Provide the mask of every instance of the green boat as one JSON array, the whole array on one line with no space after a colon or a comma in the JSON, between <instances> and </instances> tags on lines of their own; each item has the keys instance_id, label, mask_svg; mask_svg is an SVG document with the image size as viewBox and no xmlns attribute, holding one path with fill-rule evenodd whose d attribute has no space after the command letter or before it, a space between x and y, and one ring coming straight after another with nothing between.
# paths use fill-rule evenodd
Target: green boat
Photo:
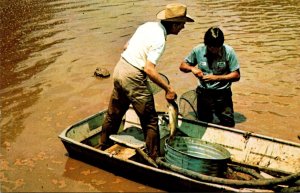
<instances>
[{"instance_id":1,"label":"green boat","mask_svg":"<svg viewBox=\"0 0 300 193\"><path fill-rule=\"evenodd\" d=\"M193 191L202 192L213 191L218 192L222 191L229 192L294 192L299 191L300 167L300 144L288 141L247 132L241 130L179 117L178 122L177 134L176 138L181 142L172 146L173 143L168 143L169 137L168 118L168 114L164 112L159 112L159 121L162 155L154 163L141 153L142 146L133 147L125 143L116 143L104 151L98 149L98 143L101 132L103 122L106 114L106 109L82 120L65 129L59 136L67 151L70 157L98 166L98 167L139 182L168 191ZM142 134L139 119L131 107L125 115L117 136L122 135L126 136L130 135L142 143L144 141L138 135ZM199 158L196 154L208 149L206 145L213 148L213 153L219 149L226 155L224 159L210 158L206 156L211 153L205 153L204 159L200 157L200 162L196 162L196 167L200 168L199 172L191 166L185 166L186 162L190 163L190 159ZM191 146L194 154L187 157L187 161L181 157L190 154L186 150L185 146ZM176 162L169 161L172 156L180 160ZM172 155L171 149L182 154ZM216 168L216 173L204 172L205 171L212 171ZM199 147L206 147L200 151ZM180 149L176 149L177 145Z\"/></svg>"}]
</instances>

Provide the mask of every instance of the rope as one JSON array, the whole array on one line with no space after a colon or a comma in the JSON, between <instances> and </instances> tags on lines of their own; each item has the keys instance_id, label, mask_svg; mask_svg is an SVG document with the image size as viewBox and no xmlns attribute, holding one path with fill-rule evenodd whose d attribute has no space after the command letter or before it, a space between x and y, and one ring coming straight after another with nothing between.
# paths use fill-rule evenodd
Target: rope
<instances>
[{"instance_id":1,"label":"rope","mask_svg":"<svg viewBox=\"0 0 300 193\"><path fill-rule=\"evenodd\" d=\"M247 181L236 180L230 179L226 179L210 176L209 176L185 169L166 162L161 157L156 159L156 161L158 165L164 167L173 171L201 181L220 184L225 185L237 186L248 187L258 187L275 186L281 184L286 184L294 182L300 179L300 172L287 176L281 178L271 179L262 179Z\"/></svg>"}]
</instances>

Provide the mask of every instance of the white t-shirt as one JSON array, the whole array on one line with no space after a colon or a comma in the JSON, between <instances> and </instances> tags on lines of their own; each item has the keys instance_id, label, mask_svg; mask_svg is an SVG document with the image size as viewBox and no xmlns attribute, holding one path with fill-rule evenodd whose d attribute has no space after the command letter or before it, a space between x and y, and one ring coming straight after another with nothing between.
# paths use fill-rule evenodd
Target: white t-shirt
<instances>
[{"instance_id":1,"label":"white t-shirt","mask_svg":"<svg viewBox=\"0 0 300 193\"><path fill-rule=\"evenodd\" d=\"M156 65L158 61L165 49L166 35L166 31L163 25L159 22L148 22L138 27L136 31L131 38L128 43L127 49L120 55L128 62L142 71L147 60L151 61L152 63Z\"/></svg>"}]
</instances>

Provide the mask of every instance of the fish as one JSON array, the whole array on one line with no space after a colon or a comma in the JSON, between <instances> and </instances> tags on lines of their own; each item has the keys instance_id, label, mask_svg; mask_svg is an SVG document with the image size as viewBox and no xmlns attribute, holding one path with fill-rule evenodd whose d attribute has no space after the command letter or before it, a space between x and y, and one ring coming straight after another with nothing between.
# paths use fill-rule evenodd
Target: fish
<instances>
[{"instance_id":1,"label":"fish","mask_svg":"<svg viewBox=\"0 0 300 193\"><path fill-rule=\"evenodd\" d=\"M169 120L169 124L170 134L169 139L172 140L174 139L176 130L178 126L178 110L179 112L178 106L176 102L177 101L173 101L168 103L168 110Z\"/></svg>"}]
</instances>

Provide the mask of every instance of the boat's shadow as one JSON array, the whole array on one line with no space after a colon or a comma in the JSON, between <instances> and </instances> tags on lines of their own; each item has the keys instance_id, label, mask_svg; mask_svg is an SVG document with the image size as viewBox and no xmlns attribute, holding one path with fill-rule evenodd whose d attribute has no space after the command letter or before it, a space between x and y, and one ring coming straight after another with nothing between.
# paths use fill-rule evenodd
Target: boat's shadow
<instances>
[{"instance_id":1,"label":"boat's shadow","mask_svg":"<svg viewBox=\"0 0 300 193\"><path fill-rule=\"evenodd\" d=\"M176 186L176 180L172 176L168 179L165 179L164 183L157 183L156 177L157 178L161 177L158 175L153 175L153 172L148 172L142 171L136 170L136 167L131 167L125 164L124 167L115 167L115 163L103 163L87 157L72 155L72 156L67 153L64 155L68 156L65 166L65 170L64 171L63 176L81 183L90 185L99 191L104 189L96 183L93 183L93 181L101 181L105 180L107 184L108 183L113 183L104 177L109 175L118 176L133 181L133 182L142 184L146 186L164 191L171 192L185 192L187 187L182 187ZM90 172L89 175L85 175L83 171L93 171L90 166L103 170L99 172ZM117 189L127 189L128 184L118 184L119 188ZM82 160L82 164L77 162ZM82 167L79 166L82 165Z\"/></svg>"}]
</instances>

